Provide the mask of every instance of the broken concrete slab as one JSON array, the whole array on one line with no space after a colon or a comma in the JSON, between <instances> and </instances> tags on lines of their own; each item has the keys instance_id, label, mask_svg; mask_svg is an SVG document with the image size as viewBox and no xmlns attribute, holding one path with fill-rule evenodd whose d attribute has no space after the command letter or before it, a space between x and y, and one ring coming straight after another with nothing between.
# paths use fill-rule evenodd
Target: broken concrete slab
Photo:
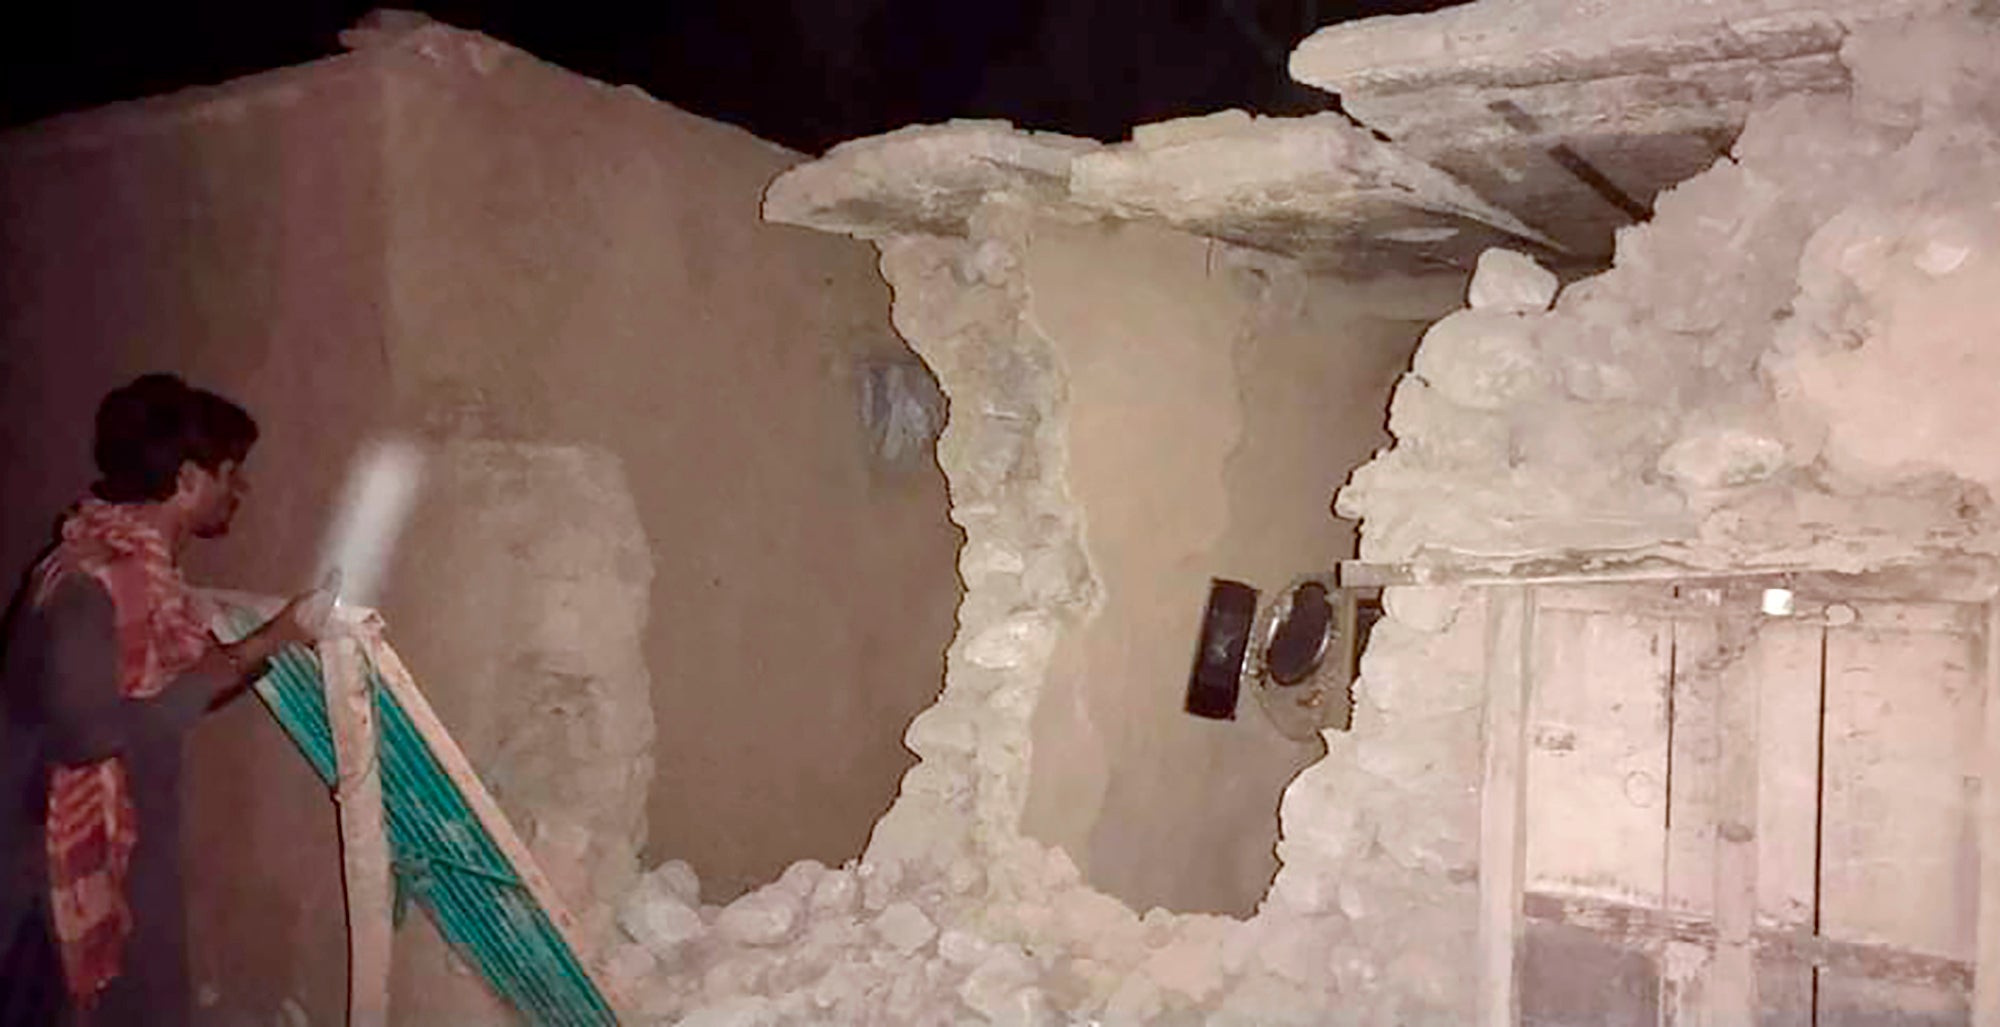
<instances>
[{"instance_id":1,"label":"broken concrete slab","mask_svg":"<svg viewBox=\"0 0 2000 1027\"><path fill-rule=\"evenodd\" d=\"M1468 270L1488 246L1503 245L1560 253L1555 243L1459 182L1332 113L1300 118L1266 118L1227 112L1138 127L1131 142L1113 145L1015 129L1004 122L961 122L911 128L838 146L823 159L782 175L766 193L765 218L878 240L904 233L961 236L972 213L991 198L1010 197L1046 213L1086 219L1111 218L1164 224L1194 234L1297 259L1310 268L1356 277Z\"/></svg>"},{"instance_id":2,"label":"broken concrete slab","mask_svg":"<svg viewBox=\"0 0 2000 1027\"><path fill-rule=\"evenodd\" d=\"M1579 254L1607 257L1615 229L1648 218L1654 195L1724 157L1753 105L1790 93L1841 91L1849 84L1838 50L1856 27L1945 6L1940 0L1677 0L1665 3L1621 4L1592 0L1488 0L1428 14L1366 19L1321 29L1294 50L1290 68L1295 79L1339 94L1346 111Z\"/></svg>"},{"instance_id":3,"label":"broken concrete slab","mask_svg":"<svg viewBox=\"0 0 2000 1027\"><path fill-rule=\"evenodd\" d=\"M1021 131L1005 121L962 121L912 127L837 145L821 159L782 174L766 192L764 218L873 240L908 233L956 236L965 234L966 220L988 197L1005 194L1054 205L1065 200L1071 159L1100 145L1092 141L1058 134Z\"/></svg>"},{"instance_id":4,"label":"broken concrete slab","mask_svg":"<svg viewBox=\"0 0 2000 1027\"><path fill-rule=\"evenodd\" d=\"M1443 172L1374 137L1340 115L1328 113L1301 118L1257 118L1233 111L1141 127L1132 142L1077 156L1072 166L1069 195L1081 207L1124 219L1158 221L1189 232L1297 258L1311 268L1364 277L1383 272L1460 269L1486 247L1509 239L1552 247L1552 242Z\"/></svg>"}]
</instances>

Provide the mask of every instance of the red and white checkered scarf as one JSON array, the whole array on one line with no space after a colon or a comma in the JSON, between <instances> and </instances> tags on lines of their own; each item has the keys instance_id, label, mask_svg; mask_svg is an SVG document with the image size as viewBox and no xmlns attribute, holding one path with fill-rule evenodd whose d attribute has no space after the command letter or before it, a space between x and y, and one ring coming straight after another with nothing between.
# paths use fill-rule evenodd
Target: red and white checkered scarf
<instances>
[{"instance_id":1,"label":"red and white checkered scarf","mask_svg":"<svg viewBox=\"0 0 2000 1027\"><path fill-rule=\"evenodd\" d=\"M151 699L215 645L199 601L188 591L167 540L132 507L90 499L82 501L64 520L58 545L36 570L35 604L45 603L58 584L72 573L85 573L103 586L114 603L120 692L129 699ZM46 835L54 923L69 991L80 1007L90 1007L98 993L118 975L133 919L124 885L138 833L123 760L114 756L91 764L54 768L48 789Z\"/></svg>"}]
</instances>

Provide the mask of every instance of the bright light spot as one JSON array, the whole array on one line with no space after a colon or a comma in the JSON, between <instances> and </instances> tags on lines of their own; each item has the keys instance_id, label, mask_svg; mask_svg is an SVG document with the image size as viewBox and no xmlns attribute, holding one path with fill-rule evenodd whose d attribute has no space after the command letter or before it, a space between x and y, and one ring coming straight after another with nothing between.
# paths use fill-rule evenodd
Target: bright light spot
<instances>
[{"instance_id":1,"label":"bright light spot","mask_svg":"<svg viewBox=\"0 0 2000 1027\"><path fill-rule=\"evenodd\" d=\"M1762 612L1767 615L1777 617L1791 616L1794 611L1794 593L1788 589L1772 588L1764 590L1762 597Z\"/></svg>"},{"instance_id":2,"label":"bright light spot","mask_svg":"<svg viewBox=\"0 0 2000 1027\"><path fill-rule=\"evenodd\" d=\"M321 573L337 569L342 577L337 602L367 606L376 602L389 558L413 503L422 473L422 454L415 445L398 440L386 440L367 445L357 457L322 554Z\"/></svg>"}]
</instances>

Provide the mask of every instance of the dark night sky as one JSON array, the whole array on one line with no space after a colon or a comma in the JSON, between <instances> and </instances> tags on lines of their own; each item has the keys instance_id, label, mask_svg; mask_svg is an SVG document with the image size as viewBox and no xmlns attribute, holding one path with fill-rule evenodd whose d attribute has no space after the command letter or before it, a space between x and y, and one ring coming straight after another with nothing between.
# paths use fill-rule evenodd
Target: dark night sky
<instances>
[{"instance_id":1,"label":"dark night sky","mask_svg":"<svg viewBox=\"0 0 2000 1027\"><path fill-rule=\"evenodd\" d=\"M1319 24L1365 15L1436 9L1450 0L666 0L628 5L594 0L419 0L412 5L446 22L486 32L563 66L608 82L637 84L663 100L814 154L840 140L952 117L1001 117L1028 126L1108 139L1123 138L1133 124L1236 106L1266 113L1298 114L1329 107L1329 97L1288 81L1283 62L1292 45ZM19 124L58 112L205 83L339 52L336 35L376 4L346 0L105 0L41 5L27 22L12 15L0 49L0 124Z\"/></svg>"}]
</instances>

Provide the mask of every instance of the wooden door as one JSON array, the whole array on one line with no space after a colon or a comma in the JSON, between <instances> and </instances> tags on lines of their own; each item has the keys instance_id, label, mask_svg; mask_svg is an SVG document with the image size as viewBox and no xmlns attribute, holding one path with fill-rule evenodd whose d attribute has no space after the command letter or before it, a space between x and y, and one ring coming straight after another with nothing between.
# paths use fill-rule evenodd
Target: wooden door
<instances>
[{"instance_id":1,"label":"wooden door","mask_svg":"<svg viewBox=\"0 0 2000 1027\"><path fill-rule=\"evenodd\" d=\"M1490 747L1514 745L1519 780L1496 782L1489 750L1485 859L1517 862L1512 874L1484 874L1482 888L1516 886L1509 1009L1486 1003L1485 1022L1547 1027L1758 1024L1762 1027L1859 1027L1865 1025L1970 1026L1979 953L1982 760L1989 758L1983 605L1871 600L1799 593L1788 616L1765 614L1761 586L1538 586L1521 615L1519 723L1489 714Z\"/></svg>"}]
</instances>

